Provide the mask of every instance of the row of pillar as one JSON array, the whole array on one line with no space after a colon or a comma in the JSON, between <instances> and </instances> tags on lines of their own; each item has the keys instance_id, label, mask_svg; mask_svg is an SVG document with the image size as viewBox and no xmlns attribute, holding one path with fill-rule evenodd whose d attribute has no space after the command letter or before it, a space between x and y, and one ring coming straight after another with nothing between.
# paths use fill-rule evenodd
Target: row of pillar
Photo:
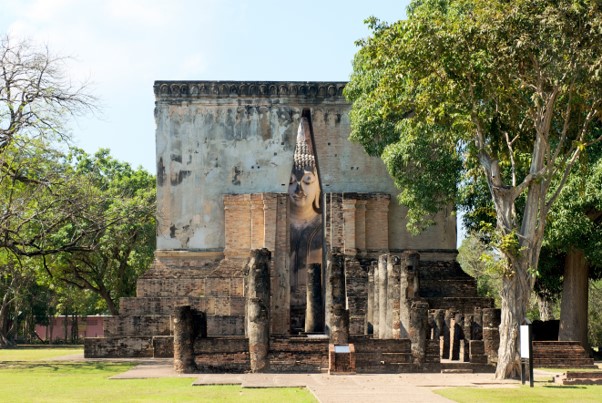
<instances>
[{"instance_id":1,"label":"row of pillar","mask_svg":"<svg viewBox=\"0 0 602 403\"><path fill-rule=\"evenodd\" d=\"M378 261L369 268L368 279L368 298L365 333L372 334L374 338L389 339L409 338L411 304L413 299L418 296L419 282L418 272L419 254L415 252L405 252L401 257L389 254L380 255Z\"/></svg>"}]
</instances>

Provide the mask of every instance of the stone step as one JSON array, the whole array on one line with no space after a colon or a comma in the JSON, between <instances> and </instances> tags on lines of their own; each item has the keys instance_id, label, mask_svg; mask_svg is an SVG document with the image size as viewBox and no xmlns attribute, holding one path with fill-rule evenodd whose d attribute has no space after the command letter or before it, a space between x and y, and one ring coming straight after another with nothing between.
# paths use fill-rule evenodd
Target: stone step
<instances>
[{"instance_id":1,"label":"stone step","mask_svg":"<svg viewBox=\"0 0 602 403\"><path fill-rule=\"evenodd\" d=\"M554 378L554 382L564 385L602 385L602 371L581 372L573 371L568 371L562 375L558 375Z\"/></svg>"},{"instance_id":2,"label":"stone step","mask_svg":"<svg viewBox=\"0 0 602 403\"><path fill-rule=\"evenodd\" d=\"M186 277L184 278L176 277L170 278L140 278L137 282L136 295L139 297L187 297L228 296L243 297L243 277L228 278L220 277Z\"/></svg>"},{"instance_id":3,"label":"stone step","mask_svg":"<svg viewBox=\"0 0 602 403\"><path fill-rule=\"evenodd\" d=\"M573 341L535 341L533 344L533 358L534 366L538 367L575 368L594 368L594 361L584 349L579 342Z\"/></svg>"},{"instance_id":4,"label":"stone step","mask_svg":"<svg viewBox=\"0 0 602 403\"><path fill-rule=\"evenodd\" d=\"M112 337L127 336L131 337L138 336L145 336L150 337L156 335L172 335L172 330L170 316L160 315L134 315L130 316L120 315L106 318L105 322L104 335L107 337Z\"/></svg>"},{"instance_id":5,"label":"stone step","mask_svg":"<svg viewBox=\"0 0 602 403\"><path fill-rule=\"evenodd\" d=\"M436 309L448 309L453 308L465 313L473 314L475 307L486 308L492 308L494 303L493 299L489 298L473 296L475 297L438 297L424 298L429 304L429 309L433 310Z\"/></svg>"},{"instance_id":6,"label":"stone step","mask_svg":"<svg viewBox=\"0 0 602 403\"><path fill-rule=\"evenodd\" d=\"M118 315L120 316L109 317L105 322L104 335L109 337L158 336L171 335L173 331L170 315ZM207 336L229 336L244 335L244 315L209 315L206 317L207 323Z\"/></svg>"},{"instance_id":7,"label":"stone step","mask_svg":"<svg viewBox=\"0 0 602 403\"><path fill-rule=\"evenodd\" d=\"M478 297L476 283L474 280L460 279L441 279L433 280L435 279L426 281L420 283L420 289L419 293L421 297L428 298L449 296L450 297Z\"/></svg>"},{"instance_id":8,"label":"stone step","mask_svg":"<svg viewBox=\"0 0 602 403\"><path fill-rule=\"evenodd\" d=\"M560 360L556 359L534 359L533 364L535 367L542 368L540 367L549 368L596 368L592 359L584 359L574 359L568 360L564 359Z\"/></svg>"}]
</instances>

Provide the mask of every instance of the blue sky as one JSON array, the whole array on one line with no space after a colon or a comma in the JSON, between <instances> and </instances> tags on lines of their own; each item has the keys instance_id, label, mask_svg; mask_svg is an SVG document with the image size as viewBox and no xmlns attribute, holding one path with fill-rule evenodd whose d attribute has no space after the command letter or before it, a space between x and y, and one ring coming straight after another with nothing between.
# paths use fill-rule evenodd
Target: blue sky
<instances>
[{"instance_id":1,"label":"blue sky","mask_svg":"<svg viewBox=\"0 0 602 403\"><path fill-rule=\"evenodd\" d=\"M0 29L2 33L31 39L34 43L47 45L52 53L73 58L66 67L68 75L75 81L91 81L91 92L99 98L100 113L79 118L70 125L75 144L91 153L102 147L109 148L115 157L155 173L154 106L153 84L154 80L243 80L346 81L351 73L351 61L357 49L353 42L369 34L362 20L372 15L389 22L404 18L408 1L310 0L299 2L267 0L0 0Z\"/></svg>"}]
</instances>

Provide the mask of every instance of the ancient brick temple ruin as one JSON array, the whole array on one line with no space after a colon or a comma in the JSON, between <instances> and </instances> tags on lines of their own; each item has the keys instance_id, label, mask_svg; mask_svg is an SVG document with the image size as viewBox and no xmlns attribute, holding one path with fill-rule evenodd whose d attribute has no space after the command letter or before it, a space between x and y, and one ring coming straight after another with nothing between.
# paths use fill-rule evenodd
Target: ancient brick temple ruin
<instances>
[{"instance_id":1,"label":"ancient brick temple ruin","mask_svg":"<svg viewBox=\"0 0 602 403\"><path fill-rule=\"evenodd\" d=\"M495 310L491 299L477 297L475 280L464 273L456 262L456 223L451 208L437 214L434 227L415 237L406 232L405 210L396 201L398 192L380 159L368 156L359 145L348 141L350 105L342 95L344 82L235 82L209 81L175 82L155 82L156 118L158 231L154 265L137 282L137 296L120 300L120 315L107 321L104 338L90 338L85 341L85 357L173 357L178 371L283 371L351 373L373 372L439 371L449 360L483 368L495 361L498 339L499 310Z\"/></svg>"}]
</instances>

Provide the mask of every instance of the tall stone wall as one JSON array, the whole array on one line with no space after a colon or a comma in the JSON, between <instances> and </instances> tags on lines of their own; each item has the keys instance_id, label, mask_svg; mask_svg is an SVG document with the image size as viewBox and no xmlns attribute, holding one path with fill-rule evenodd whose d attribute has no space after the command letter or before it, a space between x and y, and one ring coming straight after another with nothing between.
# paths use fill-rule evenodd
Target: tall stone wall
<instances>
[{"instance_id":1,"label":"tall stone wall","mask_svg":"<svg viewBox=\"0 0 602 403\"><path fill-rule=\"evenodd\" d=\"M342 95L345 82L233 82L189 81L183 82L157 81L154 87L156 99L155 119L156 119L158 227L157 250L221 250L226 247L225 242L223 194L287 193L297 129L303 110L310 111L321 183L324 192L381 192L396 197L397 191L381 160L367 155L359 145L349 141L349 105ZM381 236L388 238L390 249L455 249L455 219L448 210L440 213L436 226L417 237L411 237L405 229L404 209L395 202L390 202L387 234L370 227L356 229L366 232L366 242L371 242ZM360 200L357 214L369 216L378 212L362 208Z\"/></svg>"}]
</instances>

